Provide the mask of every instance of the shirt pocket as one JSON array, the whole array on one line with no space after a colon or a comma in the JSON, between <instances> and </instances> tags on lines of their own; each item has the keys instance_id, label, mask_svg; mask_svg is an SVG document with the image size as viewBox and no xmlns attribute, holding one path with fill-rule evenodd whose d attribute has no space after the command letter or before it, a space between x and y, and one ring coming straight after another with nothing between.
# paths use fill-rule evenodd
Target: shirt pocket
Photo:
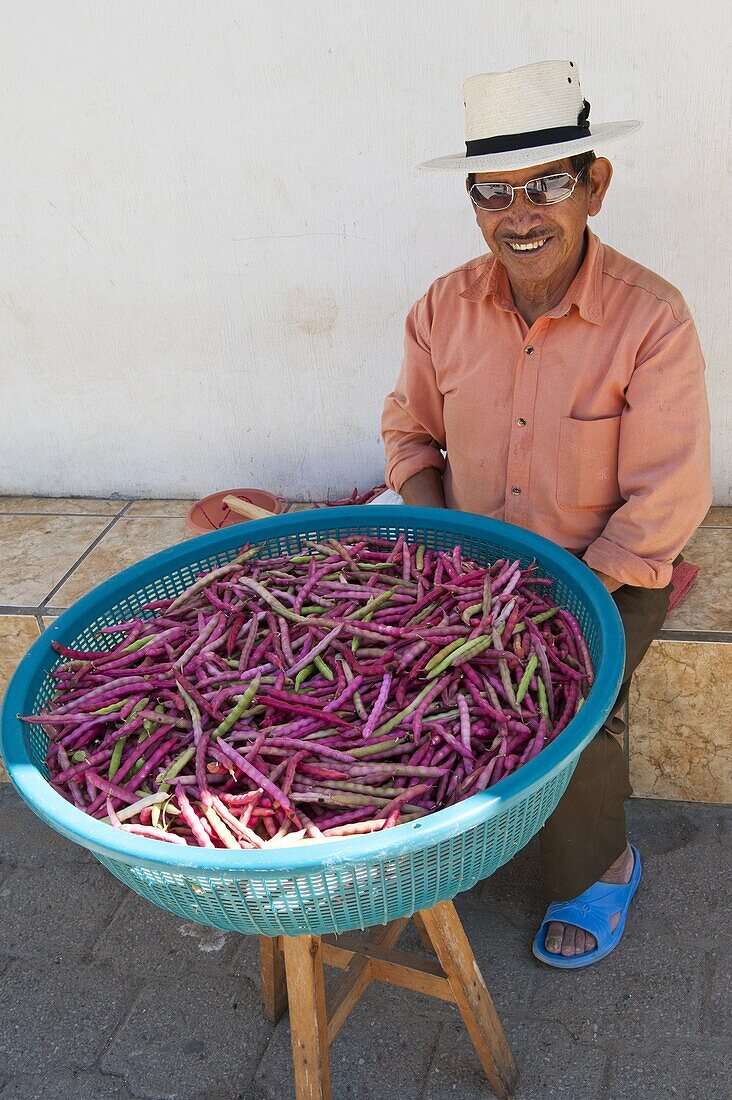
<instances>
[{"instance_id":1,"label":"shirt pocket","mask_svg":"<svg viewBox=\"0 0 732 1100\"><path fill-rule=\"evenodd\" d=\"M563 511L595 510L616 507L622 502L618 481L618 453L621 416L594 420L580 420L570 417L562 417L560 424L557 481L557 503Z\"/></svg>"}]
</instances>

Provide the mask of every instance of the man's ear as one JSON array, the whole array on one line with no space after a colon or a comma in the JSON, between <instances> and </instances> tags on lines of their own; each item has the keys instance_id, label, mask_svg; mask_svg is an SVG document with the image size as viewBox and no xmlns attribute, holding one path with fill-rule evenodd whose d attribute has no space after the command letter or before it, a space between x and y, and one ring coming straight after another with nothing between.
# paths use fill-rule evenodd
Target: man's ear
<instances>
[{"instance_id":1,"label":"man's ear","mask_svg":"<svg viewBox=\"0 0 732 1100\"><path fill-rule=\"evenodd\" d=\"M612 179L613 169L611 162L605 156L594 161L589 170L590 180L590 197L588 207L588 216L594 216L599 213L602 207L605 195Z\"/></svg>"}]
</instances>

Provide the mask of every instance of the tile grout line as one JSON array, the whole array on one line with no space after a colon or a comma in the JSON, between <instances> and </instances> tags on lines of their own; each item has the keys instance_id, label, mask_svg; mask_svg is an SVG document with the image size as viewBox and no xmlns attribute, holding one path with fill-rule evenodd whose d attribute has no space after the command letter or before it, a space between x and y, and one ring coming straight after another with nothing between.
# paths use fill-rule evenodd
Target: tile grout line
<instances>
[{"instance_id":1,"label":"tile grout line","mask_svg":"<svg viewBox=\"0 0 732 1100\"><path fill-rule=\"evenodd\" d=\"M42 612L40 606L34 605L0 605L0 616L4 616L32 617Z\"/></svg>"},{"instance_id":2,"label":"tile grout line","mask_svg":"<svg viewBox=\"0 0 732 1100\"><path fill-rule=\"evenodd\" d=\"M709 643L732 643L732 631L726 630L687 629L662 628L655 640L662 641Z\"/></svg>"},{"instance_id":3,"label":"tile grout line","mask_svg":"<svg viewBox=\"0 0 732 1100\"><path fill-rule=\"evenodd\" d=\"M40 603L38 609L42 615L53 595L57 593L63 585L95 548L106 535L127 512L134 502L130 499L116 516L112 517L110 522L106 526L56 584Z\"/></svg>"},{"instance_id":4,"label":"tile grout line","mask_svg":"<svg viewBox=\"0 0 732 1100\"><path fill-rule=\"evenodd\" d=\"M60 513L50 512L0 512L0 518L19 516L41 518L45 517L58 518L103 518L108 519L119 518L128 511L128 508L135 504L147 502L139 499L126 501L125 506L120 512L112 514L99 512L64 512ZM174 515L159 513L144 513L135 515L130 518L151 519L182 518L178 514Z\"/></svg>"}]
</instances>

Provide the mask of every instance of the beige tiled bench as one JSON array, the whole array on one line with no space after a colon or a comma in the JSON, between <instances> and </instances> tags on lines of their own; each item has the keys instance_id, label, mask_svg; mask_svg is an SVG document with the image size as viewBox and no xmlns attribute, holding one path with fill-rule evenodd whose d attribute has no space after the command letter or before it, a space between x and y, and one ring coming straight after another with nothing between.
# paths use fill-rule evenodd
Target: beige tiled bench
<instances>
[{"instance_id":1,"label":"beige tiled bench","mask_svg":"<svg viewBox=\"0 0 732 1100\"><path fill-rule=\"evenodd\" d=\"M713 508L683 552L686 560L701 567L697 581L682 604L668 616L659 638L655 640L633 679L630 692L628 741L632 783L636 796L732 804L732 588L732 508Z\"/></svg>"}]
</instances>

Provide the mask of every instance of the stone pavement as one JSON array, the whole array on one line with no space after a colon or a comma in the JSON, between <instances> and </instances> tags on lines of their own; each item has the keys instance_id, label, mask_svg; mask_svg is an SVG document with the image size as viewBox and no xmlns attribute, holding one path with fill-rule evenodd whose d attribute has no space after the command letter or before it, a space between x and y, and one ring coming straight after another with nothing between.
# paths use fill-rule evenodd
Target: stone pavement
<instances>
[{"instance_id":1,"label":"stone pavement","mask_svg":"<svg viewBox=\"0 0 732 1100\"><path fill-rule=\"evenodd\" d=\"M293 1093L287 1018L274 1028L259 1015L257 940L184 922L134 895L82 849L60 838L30 813L9 785L0 788L0 1100L125 1100L136 1097L176 1100L291 1100ZM629 804L630 833L644 855L645 873L621 949L597 966L580 972L557 973L535 962L528 947L539 916L535 842L498 873L458 899L457 906L522 1072L516 1100L562 1097L578 1100L682 1097L686 1100L728 1100L732 1078L730 966L732 814L729 807L637 800ZM491 1095L455 1007L374 983L367 992L331 1048L334 1100L477 1100ZM399 944L417 950L419 942L410 930Z\"/></svg>"}]
</instances>

